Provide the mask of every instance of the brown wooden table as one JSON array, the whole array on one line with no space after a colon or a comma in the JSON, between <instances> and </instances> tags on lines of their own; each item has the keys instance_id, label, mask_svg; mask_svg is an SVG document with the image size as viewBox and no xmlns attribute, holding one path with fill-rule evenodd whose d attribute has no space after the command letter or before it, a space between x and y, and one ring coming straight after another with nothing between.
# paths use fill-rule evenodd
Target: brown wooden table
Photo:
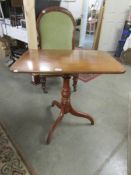
<instances>
[{"instance_id":1,"label":"brown wooden table","mask_svg":"<svg viewBox=\"0 0 131 175\"><path fill-rule=\"evenodd\" d=\"M84 118L88 119L91 123L91 125L94 125L94 120L90 115L79 112L74 109L71 104L70 98L71 94L70 87L70 77L75 74L84 73L113 74L120 73L124 73L125 71L124 67L111 56L105 52L88 50L75 50L71 51L67 50L30 50L27 52L18 60L11 66L10 70L15 72L30 73L36 73L48 75L55 75L62 76L63 78L63 87L61 95L62 96L61 101L61 102L56 101L56 100L52 102L52 106L56 106L60 109L60 113L59 116L51 128L50 128L47 139L47 143L50 143L51 138L53 132L57 126L62 120L64 116L64 114L70 113L75 116Z\"/></svg>"}]
</instances>

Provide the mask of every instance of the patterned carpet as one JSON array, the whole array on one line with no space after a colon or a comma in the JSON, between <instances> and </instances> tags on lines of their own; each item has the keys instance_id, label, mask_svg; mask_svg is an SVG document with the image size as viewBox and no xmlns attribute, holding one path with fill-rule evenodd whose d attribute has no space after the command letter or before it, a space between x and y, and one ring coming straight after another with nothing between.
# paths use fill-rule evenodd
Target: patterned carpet
<instances>
[{"instance_id":1,"label":"patterned carpet","mask_svg":"<svg viewBox=\"0 0 131 175\"><path fill-rule=\"evenodd\" d=\"M11 140L8 134L6 133L5 128L1 123L0 126L0 175L35 175L32 171L24 160L20 153L16 148L14 144Z\"/></svg>"},{"instance_id":2,"label":"patterned carpet","mask_svg":"<svg viewBox=\"0 0 131 175\"><path fill-rule=\"evenodd\" d=\"M96 78L97 77L101 75L99 74L79 74L79 79L84 82L86 83L87 82L91 80Z\"/></svg>"}]
</instances>

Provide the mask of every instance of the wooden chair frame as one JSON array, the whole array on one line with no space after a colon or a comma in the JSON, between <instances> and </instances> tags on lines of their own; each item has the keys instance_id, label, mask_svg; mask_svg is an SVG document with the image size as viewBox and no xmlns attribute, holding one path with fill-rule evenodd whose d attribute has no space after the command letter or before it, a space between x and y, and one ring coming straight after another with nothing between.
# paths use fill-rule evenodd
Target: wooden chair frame
<instances>
[{"instance_id":1,"label":"wooden chair frame","mask_svg":"<svg viewBox=\"0 0 131 175\"><path fill-rule=\"evenodd\" d=\"M50 12L60 12L65 14L69 16L72 21L74 27L73 31L72 44L72 50L75 49L75 29L76 23L71 13L72 12L70 12L66 9L62 7L54 6L55 7L50 7L42 10L40 14L37 19L37 29L38 35L39 47L41 48L40 46L41 40L39 26L40 21L43 16L44 15ZM40 76L40 82L42 86L43 92L46 93L47 93L46 84L46 77L50 77L52 75L45 75L47 76L41 75ZM78 75L76 74L74 75L73 76L73 86L75 92L77 88Z\"/></svg>"}]
</instances>

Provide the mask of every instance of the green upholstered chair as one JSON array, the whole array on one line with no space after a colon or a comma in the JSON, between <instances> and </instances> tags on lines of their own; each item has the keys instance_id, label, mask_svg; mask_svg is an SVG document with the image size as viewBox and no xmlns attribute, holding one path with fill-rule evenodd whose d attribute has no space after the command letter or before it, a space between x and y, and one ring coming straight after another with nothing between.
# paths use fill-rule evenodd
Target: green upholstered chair
<instances>
[{"instance_id":1,"label":"green upholstered chair","mask_svg":"<svg viewBox=\"0 0 131 175\"><path fill-rule=\"evenodd\" d=\"M40 14L37 20L37 28L39 41L39 45L41 49L61 49L65 50L66 49L70 50L74 49L75 45L74 37L75 31L75 21L72 15L69 11L64 8L60 7L49 7L51 8L44 9ZM47 76L41 75L40 74L40 78L42 86L44 92L48 92L46 90L46 77L51 75L45 75ZM77 75L74 75L73 78L73 83L74 91L76 91L77 79Z\"/></svg>"}]
</instances>

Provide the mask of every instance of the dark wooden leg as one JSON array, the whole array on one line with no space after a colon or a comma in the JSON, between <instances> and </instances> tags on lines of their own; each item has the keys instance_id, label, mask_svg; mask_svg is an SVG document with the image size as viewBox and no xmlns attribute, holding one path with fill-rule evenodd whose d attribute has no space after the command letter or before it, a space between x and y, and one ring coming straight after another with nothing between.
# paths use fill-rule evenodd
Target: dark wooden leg
<instances>
[{"instance_id":1,"label":"dark wooden leg","mask_svg":"<svg viewBox=\"0 0 131 175\"><path fill-rule=\"evenodd\" d=\"M49 144L51 140L52 135L55 129L62 120L64 116L64 112L60 112L60 115L59 116L55 122L50 129L48 133L47 142L47 144Z\"/></svg>"},{"instance_id":2,"label":"dark wooden leg","mask_svg":"<svg viewBox=\"0 0 131 175\"><path fill-rule=\"evenodd\" d=\"M92 117L90 115L82 113L77 111L71 107L70 109L70 113L75 116L80 117L87 119L91 122L91 125L94 125L94 121Z\"/></svg>"},{"instance_id":3,"label":"dark wooden leg","mask_svg":"<svg viewBox=\"0 0 131 175\"><path fill-rule=\"evenodd\" d=\"M32 74L32 79L31 83L34 85L39 85L40 83L40 75L38 74Z\"/></svg>"},{"instance_id":4,"label":"dark wooden leg","mask_svg":"<svg viewBox=\"0 0 131 175\"><path fill-rule=\"evenodd\" d=\"M78 74L77 74L73 76L73 87L75 93L77 90L77 86L78 78Z\"/></svg>"},{"instance_id":5,"label":"dark wooden leg","mask_svg":"<svg viewBox=\"0 0 131 175\"><path fill-rule=\"evenodd\" d=\"M41 76L41 82L42 88L44 93L48 93L46 86L46 77L45 76Z\"/></svg>"},{"instance_id":6,"label":"dark wooden leg","mask_svg":"<svg viewBox=\"0 0 131 175\"><path fill-rule=\"evenodd\" d=\"M60 108L60 115L55 122L49 131L47 139L47 143L49 144L51 140L51 135L52 137L53 132L58 125L60 123L64 116L64 114L68 113L72 113L71 114L76 116L79 117L85 118L91 121L91 125L94 125L94 121L92 117L87 114L85 114L75 111L71 105L70 98L71 94L69 82L70 82L70 77L71 76L67 75L63 77L63 88L61 94L62 98L61 99L61 103L57 102L58 101L53 101L52 104L52 106L58 106L56 107Z\"/></svg>"}]
</instances>

